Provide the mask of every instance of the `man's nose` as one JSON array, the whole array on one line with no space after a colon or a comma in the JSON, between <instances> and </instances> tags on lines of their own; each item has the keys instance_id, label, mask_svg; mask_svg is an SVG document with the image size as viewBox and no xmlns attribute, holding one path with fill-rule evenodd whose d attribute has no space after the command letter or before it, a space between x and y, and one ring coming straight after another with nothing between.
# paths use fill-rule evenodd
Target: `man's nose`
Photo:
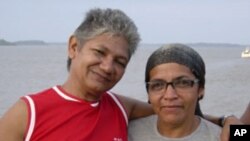
<instances>
[{"instance_id":1,"label":"man's nose","mask_svg":"<svg viewBox=\"0 0 250 141\"><path fill-rule=\"evenodd\" d=\"M114 65L113 67L113 59L106 57L108 58L104 58L101 63L100 66L101 69L107 73L112 73Z\"/></svg>"}]
</instances>

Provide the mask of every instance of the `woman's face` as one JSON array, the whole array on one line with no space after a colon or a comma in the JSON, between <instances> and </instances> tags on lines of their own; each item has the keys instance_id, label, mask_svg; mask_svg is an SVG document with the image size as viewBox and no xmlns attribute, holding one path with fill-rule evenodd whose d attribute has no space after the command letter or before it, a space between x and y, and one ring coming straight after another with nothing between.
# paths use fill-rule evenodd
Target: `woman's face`
<instances>
[{"instance_id":1,"label":"woman's face","mask_svg":"<svg viewBox=\"0 0 250 141\"><path fill-rule=\"evenodd\" d=\"M170 124L179 124L183 122L188 121L194 117L195 109L198 98L200 96L203 94L203 88L199 88L198 80L195 77L189 68L183 65L175 63L166 63L157 66L152 69L149 74L150 78L148 85L149 99L152 105L154 110L158 116L158 120L165 123Z\"/></svg>"}]
</instances>

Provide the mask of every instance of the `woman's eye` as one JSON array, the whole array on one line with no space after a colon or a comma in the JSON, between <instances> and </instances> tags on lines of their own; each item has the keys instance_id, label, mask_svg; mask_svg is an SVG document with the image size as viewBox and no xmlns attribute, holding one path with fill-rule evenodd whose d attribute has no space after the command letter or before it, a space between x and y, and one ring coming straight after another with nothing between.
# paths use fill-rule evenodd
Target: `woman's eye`
<instances>
[{"instance_id":1,"label":"woman's eye","mask_svg":"<svg viewBox=\"0 0 250 141\"><path fill-rule=\"evenodd\" d=\"M189 87L190 86L192 82L189 81L191 80L178 80L174 82L176 84L173 84L177 87Z\"/></svg>"},{"instance_id":2,"label":"woman's eye","mask_svg":"<svg viewBox=\"0 0 250 141\"><path fill-rule=\"evenodd\" d=\"M150 86L151 89L154 90L159 90L163 88L164 84L160 82L154 82L156 83L152 83Z\"/></svg>"},{"instance_id":3,"label":"woman's eye","mask_svg":"<svg viewBox=\"0 0 250 141\"><path fill-rule=\"evenodd\" d=\"M160 83L156 83L152 85L152 88L154 89L158 89L162 86L161 85Z\"/></svg>"},{"instance_id":4,"label":"woman's eye","mask_svg":"<svg viewBox=\"0 0 250 141\"><path fill-rule=\"evenodd\" d=\"M183 80L181 81L182 85L184 85L189 86L190 84L190 80Z\"/></svg>"}]
</instances>

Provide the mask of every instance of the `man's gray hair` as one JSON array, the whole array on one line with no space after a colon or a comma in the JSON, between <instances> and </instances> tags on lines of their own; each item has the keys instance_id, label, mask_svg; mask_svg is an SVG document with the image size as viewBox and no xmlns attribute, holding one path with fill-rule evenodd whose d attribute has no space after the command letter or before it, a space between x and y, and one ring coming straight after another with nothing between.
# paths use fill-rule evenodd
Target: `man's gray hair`
<instances>
[{"instance_id":1,"label":"man's gray hair","mask_svg":"<svg viewBox=\"0 0 250 141\"><path fill-rule=\"evenodd\" d=\"M116 9L112 9L108 8L106 9L94 8L96 9L91 9L86 15L85 19L84 20L75 31L74 35L78 40L80 42L81 46L88 40L105 33L109 33L115 36L120 36L125 38L128 43L129 47L128 53L130 58L137 48L138 45L140 40L140 36L137 30L137 28L132 19L129 18L125 13L120 10ZM67 65L68 69L69 69L71 61L72 60L68 59L68 63Z\"/></svg>"}]
</instances>

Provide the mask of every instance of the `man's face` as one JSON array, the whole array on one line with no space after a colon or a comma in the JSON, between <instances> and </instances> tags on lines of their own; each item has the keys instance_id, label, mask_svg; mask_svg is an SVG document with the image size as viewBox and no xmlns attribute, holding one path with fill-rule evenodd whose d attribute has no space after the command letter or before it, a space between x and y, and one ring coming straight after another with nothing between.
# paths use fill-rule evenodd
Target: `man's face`
<instances>
[{"instance_id":1,"label":"man's face","mask_svg":"<svg viewBox=\"0 0 250 141\"><path fill-rule=\"evenodd\" d=\"M95 95L99 94L112 88L122 77L124 73L129 60L128 47L128 43L123 37L119 36L112 36L106 33L98 36L87 41L83 45L80 49L78 48L73 51L69 51L69 57L71 58L72 62L70 70L70 74L76 83L82 88L88 92Z\"/></svg>"}]
</instances>

